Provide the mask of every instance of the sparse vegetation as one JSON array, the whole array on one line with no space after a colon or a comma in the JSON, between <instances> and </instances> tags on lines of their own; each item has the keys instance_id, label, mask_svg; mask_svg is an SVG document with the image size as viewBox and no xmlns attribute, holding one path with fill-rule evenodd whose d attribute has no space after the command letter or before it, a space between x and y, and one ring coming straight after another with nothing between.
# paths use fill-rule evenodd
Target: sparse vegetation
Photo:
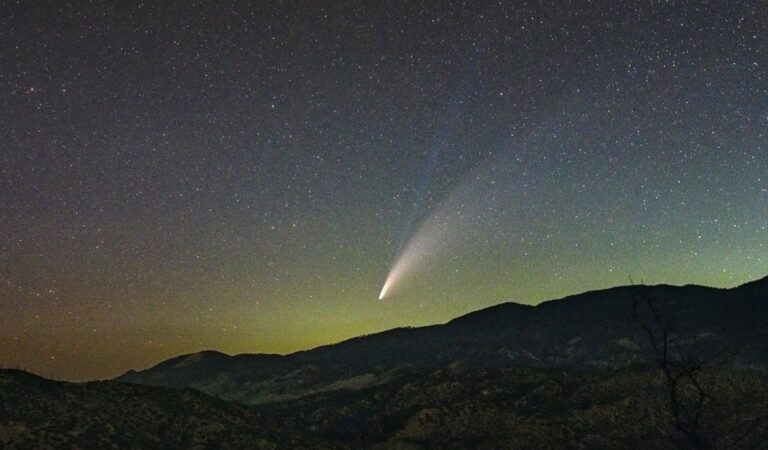
<instances>
[{"instance_id":1,"label":"sparse vegetation","mask_svg":"<svg viewBox=\"0 0 768 450\"><path fill-rule=\"evenodd\" d=\"M491 370L469 370L459 373L446 368L420 373L366 390L325 392L292 401L249 407L217 400L195 391L132 386L114 382L75 384L52 382L19 371L1 371L0 395L5 400L0 410L0 438L3 448L219 448L651 448L669 449L688 446L687 440L673 438L661 431L675 429L675 417L669 413L663 391L666 382L655 366L638 366L619 370L595 371L511 367ZM756 371L715 369L701 373L701 380L712 392L712 400L700 424L713 448L758 448L768 440L768 428L763 411L768 411L768 378Z\"/></svg>"}]
</instances>

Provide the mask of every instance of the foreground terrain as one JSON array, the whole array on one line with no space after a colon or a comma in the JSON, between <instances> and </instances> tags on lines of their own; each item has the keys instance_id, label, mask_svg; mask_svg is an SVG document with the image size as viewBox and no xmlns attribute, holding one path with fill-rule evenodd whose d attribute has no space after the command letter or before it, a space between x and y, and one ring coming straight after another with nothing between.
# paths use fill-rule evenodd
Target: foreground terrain
<instances>
[{"instance_id":1,"label":"foreground terrain","mask_svg":"<svg viewBox=\"0 0 768 450\"><path fill-rule=\"evenodd\" d=\"M426 373L414 373L398 381L370 389L319 394L299 400L249 407L218 400L196 391L136 386L112 381L75 384L46 380L19 370L0 371L0 448L11 448L457 448L687 448L690 444L675 428L664 393L664 380L655 369L642 367L610 372L572 372L522 368L474 371L459 365ZM764 448L768 439L768 378L763 374L747 371L711 370L704 371L701 378L711 398L703 410L702 437L716 448Z\"/></svg>"},{"instance_id":2,"label":"foreground terrain","mask_svg":"<svg viewBox=\"0 0 768 450\"><path fill-rule=\"evenodd\" d=\"M0 448L44 449L83 448L275 448L275 443L280 442L284 448L317 446L317 441L309 440L250 408L216 399L196 391L139 386L109 381L82 383L71 383L48 380L26 372L6 369L0 372Z\"/></svg>"}]
</instances>

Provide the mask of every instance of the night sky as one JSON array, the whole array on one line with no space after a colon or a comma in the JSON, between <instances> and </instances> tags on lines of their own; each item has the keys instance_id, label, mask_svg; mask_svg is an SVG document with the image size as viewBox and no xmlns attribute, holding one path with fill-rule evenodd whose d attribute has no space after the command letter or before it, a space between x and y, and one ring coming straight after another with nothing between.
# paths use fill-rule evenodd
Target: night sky
<instances>
[{"instance_id":1,"label":"night sky","mask_svg":"<svg viewBox=\"0 0 768 450\"><path fill-rule=\"evenodd\" d=\"M554 0L542 2L429 2L407 1L122 2L4 1L0 16L0 363L67 379L109 377L186 352L214 349L229 353L290 352L394 327L433 324L504 300L530 303L635 281L729 287L767 275L768 266L768 7L764 1L616 2ZM409 252L413 261L391 295L377 298L399 256Z\"/></svg>"}]
</instances>

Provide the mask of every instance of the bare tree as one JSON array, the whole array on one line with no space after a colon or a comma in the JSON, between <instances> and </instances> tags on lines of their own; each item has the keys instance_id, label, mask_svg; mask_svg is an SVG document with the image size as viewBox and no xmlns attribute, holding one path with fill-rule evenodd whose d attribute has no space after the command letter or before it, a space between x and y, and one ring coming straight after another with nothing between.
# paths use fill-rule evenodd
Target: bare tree
<instances>
[{"instance_id":1,"label":"bare tree","mask_svg":"<svg viewBox=\"0 0 768 450\"><path fill-rule=\"evenodd\" d=\"M653 298L634 288L632 292L634 318L646 334L655 355L655 361L664 376L666 402L676 430L685 437L692 447L698 449L708 449L713 446L701 433L702 416L705 408L711 399L699 377L703 364L701 360L685 353L673 343L674 324L661 314Z\"/></svg>"}]
</instances>

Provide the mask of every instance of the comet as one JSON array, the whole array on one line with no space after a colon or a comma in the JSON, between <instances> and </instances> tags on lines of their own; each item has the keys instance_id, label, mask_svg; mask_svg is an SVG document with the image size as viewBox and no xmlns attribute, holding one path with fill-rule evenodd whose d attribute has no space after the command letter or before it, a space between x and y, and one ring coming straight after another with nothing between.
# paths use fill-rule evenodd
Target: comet
<instances>
[{"instance_id":1,"label":"comet","mask_svg":"<svg viewBox=\"0 0 768 450\"><path fill-rule=\"evenodd\" d=\"M445 239L449 239L456 231L457 223L440 222L454 205L449 203L438 209L437 214L428 217L420 228L406 244L406 240L427 196L428 189L439 162L443 149L450 144L454 137L455 130L460 127L464 113L469 104L468 98L473 88L477 83L477 72L478 60L469 60L458 74L451 91L455 93L454 101L450 102L450 108L446 116L444 124L431 150L416 188L416 194L410 213L407 218L395 259L378 297L381 300L391 295L406 279L411 277L424 267L426 261L447 248ZM483 48L492 37L490 33L483 33L478 38L475 48ZM491 11L498 6L493 2L488 8L488 17L502 17Z\"/></svg>"},{"instance_id":2,"label":"comet","mask_svg":"<svg viewBox=\"0 0 768 450\"><path fill-rule=\"evenodd\" d=\"M488 188L495 189L495 183L485 172L476 170L449 194L439 207L427 215L417 230L402 248L395 259L386 278L378 298L382 300L396 293L404 283L429 268L434 260L441 256L450 256L456 254L461 246L467 244L467 230L474 230L477 218L487 219L494 209L489 202L493 202L499 197Z\"/></svg>"},{"instance_id":3,"label":"comet","mask_svg":"<svg viewBox=\"0 0 768 450\"><path fill-rule=\"evenodd\" d=\"M477 238L486 244L498 236L493 224L509 222L510 216L524 217L525 204L530 201L522 197L527 188L523 174L530 170L531 165L548 163L540 156L532 156L540 146L553 136L552 130L559 130L559 120L554 119L540 127L531 127L504 151L489 156L463 178L434 210L428 213L414 234L407 240L403 239L377 299L382 300L395 294L409 280L448 259L458 255L464 246L478 244ZM526 158L526 147L531 149Z\"/></svg>"}]
</instances>

